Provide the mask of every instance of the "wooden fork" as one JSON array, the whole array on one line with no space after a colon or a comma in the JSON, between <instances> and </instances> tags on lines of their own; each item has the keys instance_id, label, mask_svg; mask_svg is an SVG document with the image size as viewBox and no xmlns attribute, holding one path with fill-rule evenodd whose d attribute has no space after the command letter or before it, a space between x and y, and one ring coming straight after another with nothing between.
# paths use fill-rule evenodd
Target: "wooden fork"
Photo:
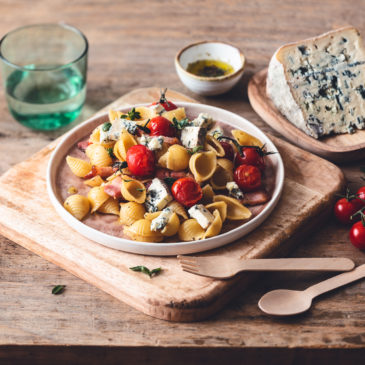
<instances>
[{"instance_id":1,"label":"wooden fork","mask_svg":"<svg viewBox=\"0 0 365 365\"><path fill-rule=\"evenodd\" d=\"M231 277L242 271L349 271L353 269L355 265L353 261L347 258L295 258L261 259L245 259L241 260L232 258L212 256L213 257L203 257L183 256L179 255L177 257L183 270L198 275L222 279Z\"/></svg>"}]
</instances>

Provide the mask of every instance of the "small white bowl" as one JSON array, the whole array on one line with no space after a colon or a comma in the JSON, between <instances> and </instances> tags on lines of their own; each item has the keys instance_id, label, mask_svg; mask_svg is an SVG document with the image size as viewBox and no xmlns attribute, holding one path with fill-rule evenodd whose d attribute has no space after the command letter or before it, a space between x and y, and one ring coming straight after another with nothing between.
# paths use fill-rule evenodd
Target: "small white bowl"
<instances>
[{"instance_id":1,"label":"small white bowl","mask_svg":"<svg viewBox=\"0 0 365 365\"><path fill-rule=\"evenodd\" d=\"M175 58L175 66L179 77L183 84L192 91L200 95L217 95L222 94L230 90L240 79L244 73L245 58L242 52L236 47L227 43L215 41L203 41L191 44L179 51ZM226 75L215 77L204 77L195 75L187 71L188 65L199 60L217 60L225 62L233 66L234 72Z\"/></svg>"}]
</instances>

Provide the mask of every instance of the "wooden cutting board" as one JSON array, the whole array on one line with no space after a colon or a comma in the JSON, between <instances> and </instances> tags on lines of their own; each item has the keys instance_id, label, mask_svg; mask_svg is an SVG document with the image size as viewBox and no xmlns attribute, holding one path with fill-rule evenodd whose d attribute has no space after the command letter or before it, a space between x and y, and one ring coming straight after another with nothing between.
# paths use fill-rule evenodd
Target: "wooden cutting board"
<instances>
[{"instance_id":1,"label":"wooden cutting board","mask_svg":"<svg viewBox=\"0 0 365 365\"><path fill-rule=\"evenodd\" d=\"M198 321L215 313L244 288L253 276L246 273L229 280L216 280L197 276L182 271L175 257L151 257L126 253L104 247L85 238L67 226L54 210L47 197L45 176L49 156L59 141L56 140L24 162L20 163L9 170L0 178L0 232L15 242L50 261L135 308L151 316L172 321ZM229 245L203 254L217 257L217 265L220 256L240 258L254 258L283 255L312 229L318 226L328 213L335 193L343 187L344 179L342 172L334 165L320 158L291 145L277 138L271 137L282 155L286 171L285 184L282 197L277 207L270 217L253 233ZM135 103L150 102L158 99L159 88L147 88L134 91L122 97L105 109L115 108ZM141 273L132 272L128 267L144 265L151 269L162 266L163 272L152 279ZM180 100L191 101L191 99L170 90L167 96L173 101Z\"/></svg>"},{"instance_id":2,"label":"wooden cutting board","mask_svg":"<svg viewBox=\"0 0 365 365\"><path fill-rule=\"evenodd\" d=\"M266 88L267 68L255 74L250 80L248 87L248 94L251 106L262 119L275 130L295 144L311 152L330 160L338 162L342 162L358 160L365 157L365 130L359 130L352 134L346 134L334 135L322 138L318 140L309 136L287 120L276 108L266 94Z\"/></svg>"}]
</instances>

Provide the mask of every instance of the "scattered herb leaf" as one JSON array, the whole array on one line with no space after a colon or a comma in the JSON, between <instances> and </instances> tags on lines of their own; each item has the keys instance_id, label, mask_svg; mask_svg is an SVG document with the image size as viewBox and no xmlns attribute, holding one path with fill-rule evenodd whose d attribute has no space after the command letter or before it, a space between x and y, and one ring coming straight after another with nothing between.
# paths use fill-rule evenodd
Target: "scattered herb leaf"
<instances>
[{"instance_id":1,"label":"scattered herb leaf","mask_svg":"<svg viewBox=\"0 0 365 365\"><path fill-rule=\"evenodd\" d=\"M150 134L151 132L149 128L144 126L137 125L137 128L141 130L147 134Z\"/></svg>"},{"instance_id":2,"label":"scattered herb leaf","mask_svg":"<svg viewBox=\"0 0 365 365\"><path fill-rule=\"evenodd\" d=\"M127 116L129 115L123 114L119 117L122 119L125 119L129 117Z\"/></svg>"},{"instance_id":3,"label":"scattered herb leaf","mask_svg":"<svg viewBox=\"0 0 365 365\"><path fill-rule=\"evenodd\" d=\"M203 146L198 146L194 147L192 150L188 150L188 152L192 155L200 151L201 150L203 150Z\"/></svg>"},{"instance_id":4,"label":"scattered herb leaf","mask_svg":"<svg viewBox=\"0 0 365 365\"><path fill-rule=\"evenodd\" d=\"M149 276L150 278L159 274L162 270L162 268L156 268L152 270L149 270L147 267L143 266L136 266L134 267L130 267L131 270L137 272L141 272Z\"/></svg>"},{"instance_id":5,"label":"scattered herb leaf","mask_svg":"<svg viewBox=\"0 0 365 365\"><path fill-rule=\"evenodd\" d=\"M56 285L52 290L52 294L57 295L58 295L64 292L64 290L66 286L67 285Z\"/></svg>"},{"instance_id":6,"label":"scattered herb leaf","mask_svg":"<svg viewBox=\"0 0 365 365\"><path fill-rule=\"evenodd\" d=\"M128 118L133 121L134 120L136 119L140 119L141 117L141 116L140 112L136 111L135 108L132 108L132 110L128 112Z\"/></svg>"},{"instance_id":7,"label":"scattered herb leaf","mask_svg":"<svg viewBox=\"0 0 365 365\"><path fill-rule=\"evenodd\" d=\"M107 148L107 151L110 157L112 158L116 157L115 156L113 152L113 148Z\"/></svg>"},{"instance_id":8,"label":"scattered herb leaf","mask_svg":"<svg viewBox=\"0 0 365 365\"><path fill-rule=\"evenodd\" d=\"M128 166L127 162L125 161L122 162L118 161L114 163L113 166L115 168L117 168L122 174L122 169L127 168Z\"/></svg>"},{"instance_id":9,"label":"scattered herb leaf","mask_svg":"<svg viewBox=\"0 0 365 365\"><path fill-rule=\"evenodd\" d=\"M176 129L181 130L186 127L189 126L193 125L191 124L193 123L189 122L188 118L185 118L179 121L178 121L175 116L173 119L173 125L174 125Z\"/></svg>"},{"instance_id":10,"label":"scattered herb leaf","mask_svg":"<svg viewBox=\"0 0 365 365\"><path fill-rule=\"evenodd\" d=\"M173 184L177 179L176 179L172 177L168 177L164 178L164 181L169 188L171 189L171 188Z\"/></svg>"},{"instance_id":11,"label":"scattered herb leaf","mask_svg":"<svg viewBox=\"0 0 365 365\"><path fill-rule=\"evenodd\" d=\"M136 190L142 192L146 190L143 188L137 188Z\"/></svg>"},{"instance_id":12,"label":"scattered herb leaf","mask_svg":"<svg viewBox=\"0 0 365 365\"><path fill-rule=\"evenodd\" d=\"M130 179L123 179L124 182L131 182L134 180Z\"/></svg>"},{"instance_id":13,"label":"scattered herb leaf","mask_svg":"<svg viewBox=\"0 0 365 365\"><path fill-rule=\"evenodd\" d=\"M109 122L107 122L102 125L102 130L105 132L109 131L110 127L111 129L112 124Z\"/></svg>"}]
</instances>

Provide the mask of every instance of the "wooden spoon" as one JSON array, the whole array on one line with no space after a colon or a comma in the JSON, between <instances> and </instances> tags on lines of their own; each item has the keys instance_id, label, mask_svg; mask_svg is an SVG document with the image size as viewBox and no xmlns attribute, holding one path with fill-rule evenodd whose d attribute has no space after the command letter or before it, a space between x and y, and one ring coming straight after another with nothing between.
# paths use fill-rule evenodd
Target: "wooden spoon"
<instances>
[{"instance_id":1,"label":"wooden spoon","mask_svg":"<svg viewBox=\"0 0 365 365\"><path fill-rule=\"evenodd\" d=\"M268 314L281 316L298 314L307 311L311 306L313 298L319 295L329 291L365 277L365 263L364 265L359 266L352 271L335 276L312 286L303 291L299 291L280 289L269 292L262 296L258 304L259 308L264 312Z\"/></svg>"}]
</instances>

